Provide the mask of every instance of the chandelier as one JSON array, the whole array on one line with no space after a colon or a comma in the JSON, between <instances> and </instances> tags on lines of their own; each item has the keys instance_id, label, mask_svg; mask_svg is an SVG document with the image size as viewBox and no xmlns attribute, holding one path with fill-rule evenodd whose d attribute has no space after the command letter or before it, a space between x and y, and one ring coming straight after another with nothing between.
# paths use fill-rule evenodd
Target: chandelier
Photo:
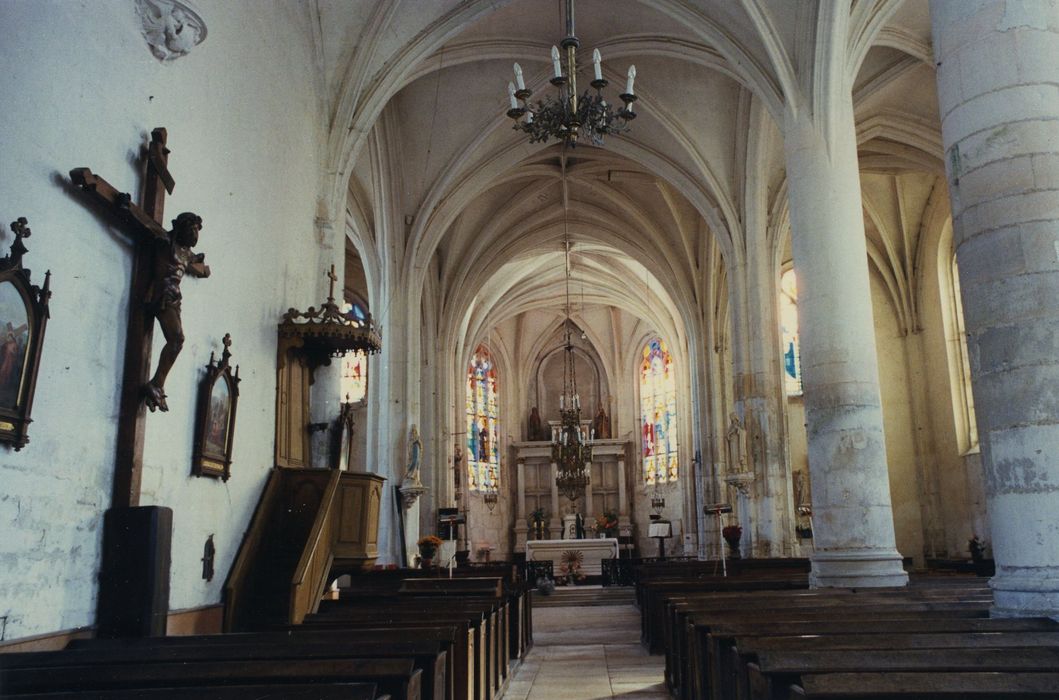
<instances>
[{"instance_id":1,"label":"chandelier","mask_svg":"<svg viewBox=\"0 0 1059 700\"><path fill-rule=\"evenodd\" d=\"M560 429L553 434L552 461L556 466L556 484L560 492L571 501L575 501L590 481L589 467L592 459L592 448L587 444L586 435L580 420L581 401L577 390L575 361L571 337L570 300L570 246L568 228L568 194L566 176L566 158L564 153L561 160L563 195L565 281L565 333L563 390L559 400L560 416Z\"/></svg>"},{"instance_id":2,"label":"chandelier","mask_svg":"<svg viewBox=\"0 0 1059 700\"><path fill-rule=\"evenodd\" d=\"M595 145L602 145L604 136L628 130L628 122L636 117L631 104L637 99L634 93L635 65L629 66L625 92L618 96L624 105L619 109L607 103L602 92L609 82L602 77L601 56L597 48L593 50L594 78L590 84L595 90L594 95L587 90L578 96L576 51L580 43L574 32L574 0L566 0L566 37L559 43L565 54L565 67L559 49L553 45L551 49L553 76L549 82L557 88L558 94L533 104L529 101L532 91L526 88L521 65L514 63L515 83L508 82L510 108L506 114L514 120L514 129L528 133L532 142L546 142L550 137L574 147L580 137L585 136Z\"/></svg>"}]
</instances>

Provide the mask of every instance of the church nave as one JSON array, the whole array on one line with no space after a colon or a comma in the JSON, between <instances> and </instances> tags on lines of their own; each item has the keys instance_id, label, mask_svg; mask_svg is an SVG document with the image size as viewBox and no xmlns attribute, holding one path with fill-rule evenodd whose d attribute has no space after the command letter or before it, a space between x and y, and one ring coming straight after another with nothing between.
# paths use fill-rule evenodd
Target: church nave
<instances>
[{"instance_id":1,"label":"church nave","mask_svg":"<svg viewBox=\"0 0 1059 700\"><path fill-rule=\"evenodd\" d=\"M664 657L649 654L639 642L639 616L632 604L622 605L582 606L571 601L571 605L552 605L534 608L534 646L513 676L501 700L550 700L558 697L567 700L595 700L605 698L621 698L625 700L663 700L669 697L663 679ZM561 589L552 595L561 598L569 593Z\"/></svg>"}]
</instances>

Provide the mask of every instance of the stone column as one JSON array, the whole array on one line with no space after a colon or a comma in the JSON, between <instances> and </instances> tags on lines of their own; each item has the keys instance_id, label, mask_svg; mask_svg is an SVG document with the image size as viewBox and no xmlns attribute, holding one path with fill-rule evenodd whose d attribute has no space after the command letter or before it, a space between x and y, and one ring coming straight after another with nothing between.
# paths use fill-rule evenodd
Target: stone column
<instances>
[{"instance_id":1,"label":"stone column","mask_svg":"<svg viewBox=\"0 0 1059 700\"><path fill-rule=\"evenodd\" d=\"M551 462L551 516L549 520L549 528L550 532L549 537L553 539L557 539L556 534L561 531L562 523L560 516L559 505L559 496L558 487L556 481L558 470L557 463Z\"/></svg>"},{"instance_id":2,"label":"stone column","mask_svg":"<svg viewBox=\"0 0 1059 700\"><path fill-rule=\"evenodd\" d=\"M594 511L593 493L591 479L589 479L589 483L584 488L585 507L583 515L586 522L586 529L588 526L588 520L591 518ZM585 468L588 472L590 476L591 474L592 463L586 463ZM601 474L603 466L601 463Z\"/></svg>"},{"instance_id":3,"label":"stone column","mask_svg":"<svg viewBox=\"0 0 1059 700\"><path fill-rule=\"evenodd\" d=\"M833 105L831 113L814 119L804 113L785 115L784 133L794 263L799 289L799 315L805 402L808 425L808 450L817 530L810 582L814 587L849 586L863 587L904 585L908 580L896 548L886 454L851 94L848 90Z\"/></svg>"},{"instance_id":4,"label":"stone column","mask_svg":"<svg viewBox=\"0 0 1059 700\"><path fill-rule=\"evenodd\" d=\"M618 504L619 536L631 537L632 531L631 520L627 498L626 469L626 465L624 455L620 454L617 462L618 476Z\"/></svg>"},{"instance_id":5,"label":"stone column","mask_svg":"<svg viewBox=\"0 0 1059 700\"><path fill-rule=\"evenodd\" d=\"M1059 617L1059 537L1055 531L1059 508L1059 151L1059 87L1059 4L1054 1L934 2L931 6L940 108L954 222L954 240L959 268L993 547L998 572L991 582L994 593L994 616L1039 615Z\"/></svg>"},{"instance_id":6,"label":"stone column","mask_svg":"<svg viewBox=\"0 0 1059 700\"><path fill-rule=\"evenodd\" d=\"M526 516L525 483L525 460L520 458L516 461L517 477L517 511L514 529L515 535L515 545L514 550L517 552L524 552L527 539L528 527Z\"/></svg>"}]
</instances>

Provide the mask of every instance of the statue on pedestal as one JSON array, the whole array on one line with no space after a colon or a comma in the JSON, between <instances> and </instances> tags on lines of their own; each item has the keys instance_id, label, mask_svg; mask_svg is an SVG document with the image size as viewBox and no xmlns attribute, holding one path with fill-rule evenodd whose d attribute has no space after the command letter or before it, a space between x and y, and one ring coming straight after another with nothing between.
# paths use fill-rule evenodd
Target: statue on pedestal
<instances>
[{"instance_id":1,"label":"statue on pedestal","mask_svg":"<svg viewBox=\"0 0 1059 700\"><path fill-rule=\"evenodd\" d=\"M410 431L408 451L408 464L403 483L409 485L422 486L420 475L422 444L418 429L416 425L412 424Z\"/></svg>"},{"instance_id":2,"label":"statue on pedestal","mask_svg":"<svg viewBox=\"0 0 1059 700\"><path fill-rule=\"evenodd\" d=\"M730 424L726 436L728 467L729 473L741 472L747 470L746 457L746 431L737 414L733 412L730 416Z\"/></svg>"},{"instance_id":3,"label":"statue on pedestal","mask_svg":"<svg viewBox=\"0 0 1059 700\"><path fill-rule=\"evenodd\" d=\"M528 423L527 441L539 441L548 439L543 430L541 417L537 406L533 406L531 410Z\"/></svg>"},{"instance_id":4,"label":"statue on pedestal","mask_svg":"<svg viewBox=\"0 0 1059 700\"><path fill-rule=\"evenodd\" d=\"M592 427L595 439L609 439L612 437L611 432L611 422L609 417L606 413L602 404L601 404L597 413L593 420Z\"/></svg>"}]
</instances>

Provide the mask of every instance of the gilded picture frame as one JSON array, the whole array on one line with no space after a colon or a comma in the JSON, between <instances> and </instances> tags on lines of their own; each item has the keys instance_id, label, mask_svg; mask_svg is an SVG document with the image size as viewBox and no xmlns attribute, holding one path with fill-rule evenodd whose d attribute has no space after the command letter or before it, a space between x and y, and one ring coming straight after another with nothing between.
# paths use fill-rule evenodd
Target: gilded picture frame
<instances>
[{"instance_id":1,"label":"gilded picture frame","mask_svg":"<svg viewBox=\"0 0 1059 700\"><path fill-rule=\"evenodd\" d=\"M49 317L50 271L46 272L43 288L31 283L31 271L22 265L22 258L28 251L22 241L31 235L27 219L21 216L9 226L15 236L9 254L0 261L0 443L8 444L18 451L29 442L28 427L32 421L31 414L46 327Z\"/></svg>"},{"instance_id":2,"label":"gilded picture frame","mask_svg":"<svg viewBox=\"0 0 1059 700\"><path fill-rule=\"evenodd\" d=\"M227 481L230 476L239 391L238 365L232 372L230 361L231 336L227 333L222 341L224 346L221 361L217 363L212 353L199 389L198 419L192 469L193 475L218 478Z\"/></svg>"}]
</instances>

